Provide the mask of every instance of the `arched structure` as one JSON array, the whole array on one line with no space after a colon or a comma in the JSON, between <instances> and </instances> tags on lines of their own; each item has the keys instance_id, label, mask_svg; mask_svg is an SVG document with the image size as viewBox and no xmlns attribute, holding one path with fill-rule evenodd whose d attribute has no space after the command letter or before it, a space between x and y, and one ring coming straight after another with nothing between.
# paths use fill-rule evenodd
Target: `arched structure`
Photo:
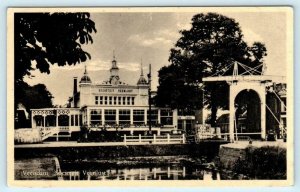
<instances>
[{"instance_id":1,"label":"arched structure","mask_svg":"<svg viewBox=\"0 0 300 192\"><path fill-rule=\"evenodd\" d=\"M256 115L260 115L260 126L261 139L265 139L266 135L266 120L265 122L266 116L266 81L257 81L251 80L253 81L236 81L228 82L230 86L229 103L230 118L229 123L229 129L230 139L233 140L234 138L235 129L236 121L236 112L235 101L238 95L244 91L247 90L255 92L259 98L260 104L260 114L256 114Z\"/></svg>"},{"instance_id":2,"label":"arched structure","mask_svg":"<svg viewBox=\"0 0 300 192\"><path fill-rule=\"evenodd\" d=\"M211 82L226 81L229 85L229 110L230 114L229 121L229 136L230 140L235 140L235 124L236 124L235 120L236 112L235 101L237 96L242 92L246 90L250 90L257 94L260 102L260 113L256 114L260 116L260 133L261 139L266 139L266 89L272 81L272 77L263 75L264 70L260 71L259 72L258 68L264 65L262 64L256 67L252 68L238 62L235 62L229 66L225 67L225 73L221 69L222 74L215 74L210 77L202 78L203 82ZM223 76L228 69L233 69L232 76ZM245 69L239 75L239 68Z\"/></svg>"}]
</instances>

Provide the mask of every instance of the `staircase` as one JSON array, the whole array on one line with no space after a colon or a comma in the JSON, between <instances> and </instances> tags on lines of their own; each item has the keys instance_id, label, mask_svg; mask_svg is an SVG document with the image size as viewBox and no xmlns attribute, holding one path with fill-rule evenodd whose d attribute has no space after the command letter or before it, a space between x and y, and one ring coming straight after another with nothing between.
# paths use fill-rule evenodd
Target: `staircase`
<instances>
[{"instance_id":1,"label":"staircase","mask_svg":"<svg viewBox=\"0 0 300 192\"><path fill-rule=\"evenodd\" d=\"M44 141L46 139L59 133L59 128L57 127L39 127L41 135L41 140Z\"/></svg>"}]
</instances>

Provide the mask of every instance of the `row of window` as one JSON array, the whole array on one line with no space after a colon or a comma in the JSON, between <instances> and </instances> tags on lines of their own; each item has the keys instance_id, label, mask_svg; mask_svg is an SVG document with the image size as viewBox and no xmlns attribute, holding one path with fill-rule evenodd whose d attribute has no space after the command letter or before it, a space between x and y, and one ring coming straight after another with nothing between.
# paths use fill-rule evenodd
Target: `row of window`
<instances>
[{"instance_id":1,"label":"row of window","mask_svg":"<svg viewBox=\"0 0 300 192\"><path fill-rule=\"evenodd\" d=\"M134 105L135 103L135 97L128 97L122 96L124 97L118 96L95 96L95 105Z\"/></svg>"},{"instance_id":2,"label":"row of window","mask_svg":"<svg viewBox=\"0 0 300 192\"><path fill-rule=\"evenodd\" d=\"M104 120L106 125L107 124L117 124L116 117L117 117L115 109L106 109L108 110L104 110L104 119L103 119L102 118L102 111L100 110L91 110L90 113L90 123L93 125L101 125L103 120ZM140 110L136 109L138 110L132 110L133 112L132 111L133 124L139 125L144 124L145 124L145 110ZM173 123L173 114L171 110L161 110L161 114L160 121L162 125L172 125ZM119 120L118 124L122 125L123 124L128 124L132 123L130 118L131 114L129 109L120 109L119 112ZM154 124L158 124L158 110L151 110L151 123ZM147 110L147 118L148 122L146 123L149 123L149 110Z\"/></svg>"},{"instance_id":3,"label":"row of window","mask_svg":"<svg viewBox=\"0 0 300 192\"><path fill-rule=\"evenodd\" d=\"M71 116L65 115L59 115L57 120L58 126L78 126L82 124L81 121L82 118L81 115L69 115ZM43 117L44 116L38 115L34 117L36 124L36 126L42 126L49 127L56 126L56 116L54 115L49 115L45 117L45 121Z\"/></svg>"}]
</instances>

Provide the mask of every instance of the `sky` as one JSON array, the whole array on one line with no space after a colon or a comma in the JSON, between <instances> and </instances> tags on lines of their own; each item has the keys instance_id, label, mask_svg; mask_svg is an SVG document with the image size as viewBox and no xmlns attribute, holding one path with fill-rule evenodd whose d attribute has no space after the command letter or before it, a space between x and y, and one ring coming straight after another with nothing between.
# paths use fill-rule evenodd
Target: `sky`
<instances>
[{"instance_id":1,"label":"sky","mask_svg":"<svg viewBox=\"0 0 300 192\"><path fill-rule=\"evenodd\" d=\"M83 49L91 54L92 58L86 62L72 67L59 67L55 64L50 68L51 74L41 74L37 69L32 73L35 77L25 80L30 84L44 83L54 97L53 104L62 105L66 104L68 97L72 95L73 85L73 77L77 77L81 78L86 63L89 75L93 82L101 82L108 79L114 50L120 72L120 80L129 84L136 84L140 73L140 66L142 61L144 73L148 73L148 66L151 62L153 79L152 88L154 91L158 85L158 70L162 67L169 64L168 60L170 51L180 36L179 30L186 29L190 29L191 18L199 12L183 12L179 13L171 12L110 13L92 13L91 18L96 24L97 33L92 34L94 44L84 45ZM239 23L244 36L244 40L250 45L255 41L263 42L266 46L268 55L264 58L267 66L266 75L273 75L286 76L286 65L287 61L286 48L286 17L285 13L263 12L222 12L218 11L218 13L234 19Z\"/></svg>"}]
</instances>

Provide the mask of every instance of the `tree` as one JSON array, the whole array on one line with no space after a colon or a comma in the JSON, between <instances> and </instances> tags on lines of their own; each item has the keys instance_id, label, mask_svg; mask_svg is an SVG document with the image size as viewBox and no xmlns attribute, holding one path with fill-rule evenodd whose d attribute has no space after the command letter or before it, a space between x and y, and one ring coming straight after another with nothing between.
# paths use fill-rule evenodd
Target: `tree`
<instances>
[{"instance_id":1,"label":"tree","mask_svg":"<svg viewBox=\"0 0 300 192\"><path fill-rule=\"evenodd\" d=\"M22 128L29 127L31 126L30 119L31 114L29 113L29 119L28 119L23 115L25 115L24 111L20 110L18 105L21 104L25 107L26 111L30 113L30 109L34 109L52 107L52 99L53 97L51 93L49 92L44 84L39 84L32 86L31 86L26 83L20 80L19 85L23 88L15 92L16 93L15 98L15 114L17 118L15 118L15 128ZM20 111L17 111L17 107L18 109Z\"/></svg>"},{"instance_id":2,"label":"tree","mask_svg":"<svg viewBox=\"0 0 300 192\"><path fill-rule=\"evenodd\" d=\"M242 32L239 25L235 20L219 14L213 13L193 15L191 29L180 31L181 36L176 43L174 48L171 49L169 60L171 64L167 67L172 74L176 73L178 75L172 75L166 82L165 74L166 69L160 71L159 76L159 84L157 96L157 103L162 104L166 99L166 95L178 94L183 96L173 97L169 97L170 101L166 102L172 107L176 107L173 103L183 102L179 100L184 97L186 100L183 107L187 107L192 106L200 108L201 105L194 106L193 103L202 103L202 99L201 95L195 96L190 100L189 91L182 91L186 89L194 90L198 93L204 91L204 105L211 109L211 125L215 127L217 110L221 108L224 109L228 108L228 102L229 90L226 82L216 82L203 84L202 78L211 76L217 73L224 75L232 75L232 69L228 69L229 65L238 62L251 67L257 66L257 72L262 71L263 56L266 56L266 49L263 43L256 42L250 47L243 39ZM170 81L177 84L172 86L174 88L165 90L161 88L170 86ZM177 89L177 85L183 85L185 89ZM175 78L181 79L184 83L176 81ZM243 72L244 68L239 68L239 72ZM178 74L172 69L180 72Z\"/></svg>"},{"instance_id":3,"label":"tree","mask_svg":"<svg viewBox=\"0 0 300 192\"><path fill-rule=\"evenodd\" d=\"M44 85L38 85L31 87L23 81L25 76L32 78L31 72L36 69L43 73L50 74L50 65L57 64L58 66L73 65L83 62L91 58L90 54L84 51L81 45L83 44L94 43L91 34L96 31L95 24L90 18L90 13L15 13L14 18L14 50L15 68L14 72L15 76L15 107L21 102L28 108L32 107L36 108L53 106L51 100L52 96L48 91ZM36 95L36 100L38 107L28 100L32 100L31 95L41 91L40 96ZM26 90L31 90L36 90L33 92L26 92ZM25 103L29 104L27 107Z\"/></svg>"},{"instance_id":4,"label":"tree","mask_svg":"<svg viewBox=\"0 0 300 192\"><path fill-rule=\"evenodd\" d=\"M90 13L17 13L14 15L15 21L14 29L15 41L15 78L17 82L23 79L24 76L30 76L33 69L35 68L39 70L43 73L50 73L50 64L56 64L59 66L70 65L74 65L78 63L83 62L92 57L82 49L81 44L88 44L89 42L93 43L93 40L90 34L96 31L94 22L90 18ZM32 66L33 60L36 64L36 66Z\"/></svg>"},{"instance_id":5,"label":"tree","mask_svg":"<svg viewBox=\"0 0 300 192\"><path fill-rule=\"evenodd\" d=\"M28 112L30 109L34 109L52 107L52 101L53 95L49 92L44 84L39 84L32 86L28 85L27 83L23 82L22 85L23 89L16 93L20 93L16 95L16 97L20 103L22 103L25 107Z\"/></svg>"}]
</instances>

